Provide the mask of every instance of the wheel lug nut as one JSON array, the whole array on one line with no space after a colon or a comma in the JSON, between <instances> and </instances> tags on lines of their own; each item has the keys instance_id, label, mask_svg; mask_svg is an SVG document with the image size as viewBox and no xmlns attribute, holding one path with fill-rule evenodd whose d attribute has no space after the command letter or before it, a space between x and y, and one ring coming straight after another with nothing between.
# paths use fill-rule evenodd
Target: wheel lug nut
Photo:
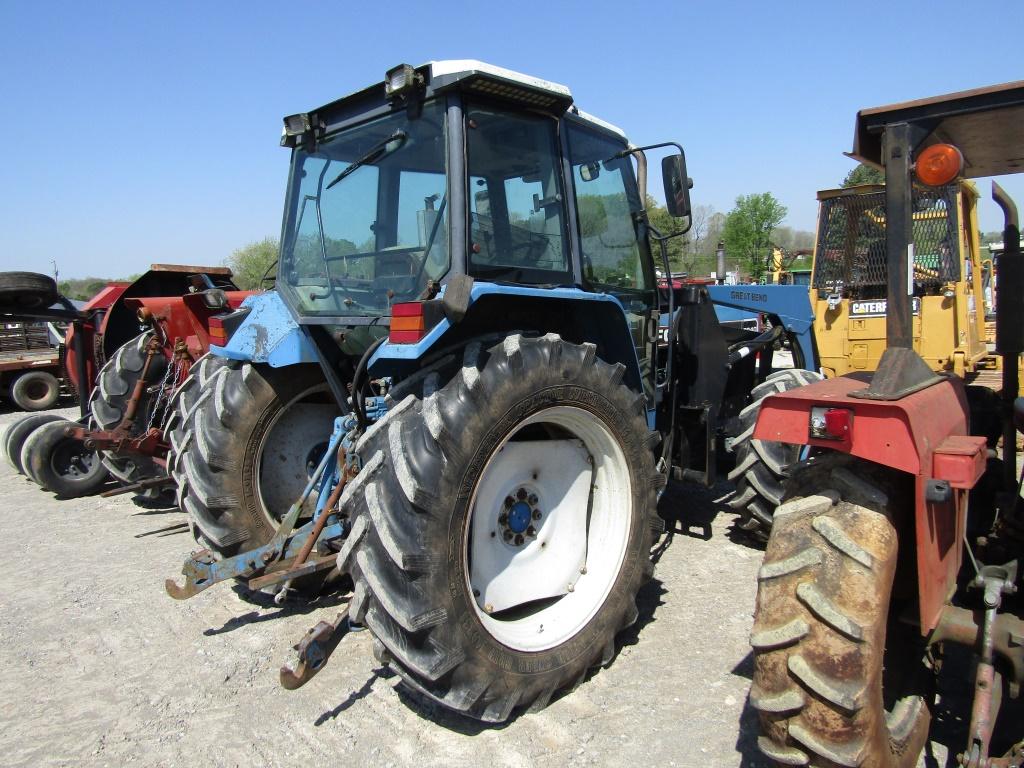
<instances>
[{"instance_id":1,"label":"wheel lug nut","mask_svg":"<svg viewBox=\"0 0 1024 768\"><path fill-rule=\"evenodd\" d=\"M532 506L536 505L538 502L538 498L536 494L530 494L528 498L528 503Z\"/></svg>"},{"instance_id":2,"label":"wheel lug nut","mask_svg":"<svg viewBox=\"0 0 1024 768\"><path fill-rule=\"evenodd\" d=\"M498 522L503 525L507 524L508 519L508 515L505 513L503 513L499 515Z\"/></svg>"},{"instance_id":3,"label":"wheel lug nut","mask_svg":"<svg viewBox=\"0 0 1024 768\"><path fill-rule=\"evenodd\" d=\"M532 519L535 520L540 520L540 519L542 515L541 511L538 509L534 509L532 512Z\"/></svg>"},{"instance_id":4,"label":"wheel lug nut","mask_svg":"<svg viewBox=\"0 0 1024 768\"><path fill-rule=\"evenodd\" d=\"M516 545L520 545L524 542L524 538L521 534L517 534L515 537L515 543Z\"/></svg>"},{"instance_id":5,"label":"wheel lug nut","mask_svg":"<svg viewBox=\"0 0 1024 768\"><path fill-rule=\"evenodd\" d=\"M507 496L504 501L504 506L507 508L511 507L514 503L514 499L510 496Z\"/></svg>"},{"instance_id":6,"label":"wheel lug nut","mask_svg":"<svg viewBox=\"0 0 1024 768\"><path fill-rule=\"evenodd\" d=\"M505 541L511 541L513 537L513 533L509 530L505 530L503 534L503 537Z\"/></svg>"},{"instance_id":7,"label":"wheel lug nut","mask_svg":"<svg viewBox=\"0 0 1024 768\"><path fill-rule=\"evenodd\" d=\"M529 526L526 531L526 534L531 537L535 537L536 535L536 531L534 527L533 526Z\"/></svg>"},{"instance_id":8,"label":"wheel lug nut","mask_svg":"<svg viewBox=\"0 0 1024 768\"><path fill-rule=\"evenodd\" d=\"M516 494L516 498L521 501L527 499L527 494L524 488L520 488Z\"/></svg>"}]
</instances>

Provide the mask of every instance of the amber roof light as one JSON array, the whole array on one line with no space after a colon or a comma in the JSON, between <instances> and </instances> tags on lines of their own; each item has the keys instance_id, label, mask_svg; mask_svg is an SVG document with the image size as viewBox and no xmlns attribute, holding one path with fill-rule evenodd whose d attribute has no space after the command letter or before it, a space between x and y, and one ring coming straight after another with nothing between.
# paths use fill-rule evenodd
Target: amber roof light
<instances>
[{"instance_id":1,"label":"amber roof light","mask_svg":"<svg viewBox=\"0 0 1024 768\"><path fill-rule=\"evenodd\" d=\"M935 144L928 147L921 152L916 160L915 173L918 179L924 184L935 187L944 185L954 180L962 173L964 165L963 155L956 147L950 144Z\"/></svg>"}]
</instances>

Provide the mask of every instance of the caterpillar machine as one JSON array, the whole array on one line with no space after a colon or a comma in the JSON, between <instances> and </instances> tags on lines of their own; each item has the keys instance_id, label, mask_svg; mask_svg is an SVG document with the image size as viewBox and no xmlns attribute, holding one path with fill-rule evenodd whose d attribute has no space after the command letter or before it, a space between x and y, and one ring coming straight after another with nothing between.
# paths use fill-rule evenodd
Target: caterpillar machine
<instances>
[{"instance_id":1,"label":"caterpillar machine","mask_svg":"<svg viewBox=\"0 0 1024 768\"><path fill-rule=\"evenodd\" d=\"M908 279L912 282L912 337L915 350L935 372L950 371L972 383L998 388L1001 359L986 343L986 267L991 268L982 258L977 221L978 190L970 180L957 180L938 187L915 187L912 193L913 269ZM810 298L814 316L814 335L826 377L876 369L886 345L886 218L884 185L862 185L819 191L819 215Z\"/></svg>"},{"instance_id":2,"label":"caterpillar machine","mask_svg":"<svg viewBox=\"0 0 1024 768\"><path fill-rule=\"evenodd\" d=\"M1024 761L1024 727L1019 701L1024 675L1024 626L1021 595L1024 512L1017 470L1016 433L1024 430L1024 399L1019 398L1018 364L1024 344L1024 278L1016 205L996 183L991 194L1005 215L1005 250L997 265L996 352L1002 357L1001 394L986 405L998 427L1002 455L997 454L968 405L963 378L935 368L919 351L929 301L958 300L943 293L920 295L921 284L949 284L957 266L917 239L925 224L945 220L947 234L966 231L948 223L963 210L964 179L1020 172L1024 149L1024 81L859 112L853 155L885 169L885 183L871 215L885 218L884 240L868 243L841 282L851 290L886 289L870 301L886 301L886 347L873 374L856 371L766 398L756 423L754 438L811 446L811 455L785 479L784 503L777 508L759 578L753 635L754 671L749 703L760 714L760 750L780 765L915 766L928 734L938 672L972 700L956 764L970 768L1021 766ZM879 284L873 271L885 253L886 280ZM959 674L953 660L972 659ZM960 364L966 369L973 357L966 352Z\"/></svg>"}]
</instances>

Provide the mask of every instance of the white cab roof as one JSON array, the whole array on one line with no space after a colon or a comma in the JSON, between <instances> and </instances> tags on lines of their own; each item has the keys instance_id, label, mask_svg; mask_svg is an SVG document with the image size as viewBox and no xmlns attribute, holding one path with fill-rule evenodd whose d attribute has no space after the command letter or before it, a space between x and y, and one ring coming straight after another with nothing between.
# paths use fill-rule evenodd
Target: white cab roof
<instances>
[{"instance_id":1,"label":"white cab roof","mask_svg":"<svg viewBox=\"0 0 1024 768\"><path fill-rule=\"evenodd\" d=\"M523 85L530 88L545 91L560 98L573 99L570 90L567 86L500 67L477 60L446 60L429 62L432 77L447 77L457 80L477 74L487 75ZM625 133L618 127L574 107L571 112L582 120L618 135L625 139Z\"/></svg>"}]
</instances>

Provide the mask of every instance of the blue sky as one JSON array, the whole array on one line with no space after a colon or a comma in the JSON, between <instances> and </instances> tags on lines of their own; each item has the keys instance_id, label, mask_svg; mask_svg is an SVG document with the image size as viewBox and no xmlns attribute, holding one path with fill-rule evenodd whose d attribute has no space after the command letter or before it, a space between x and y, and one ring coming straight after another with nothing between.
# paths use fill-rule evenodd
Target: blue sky
<instances>
[{"instance_id":1,"label":"blue sky","mask_svg":"<svg viewBox=\"0 0 1024 768\"><path fill-rule=\"evenodd\" d=\"M850 150L856 109L1023 78L1017 45L1024 7L1018 2L721 2L607 3L603 2L275 3L256 2L30 3L0 0L0 268L48 271L54 258L63 277L122 275L143 270L150 262L219 263L238 246L279 232L288 156L278 145L282 115L312 108L380 79L393 64L445 58L477 58L569 85L580 107L622 127L637 145L675 138L686 147L694 201L726 212L739 194L770 191L788 207L790 227L814 229L816 189L836 185L854 164L840 153ZM1001 226L985 185L981 226L987 230ZM1024 207L1024 179L1013 176L1006 185Z\"/></svg>"}]
</instances>

